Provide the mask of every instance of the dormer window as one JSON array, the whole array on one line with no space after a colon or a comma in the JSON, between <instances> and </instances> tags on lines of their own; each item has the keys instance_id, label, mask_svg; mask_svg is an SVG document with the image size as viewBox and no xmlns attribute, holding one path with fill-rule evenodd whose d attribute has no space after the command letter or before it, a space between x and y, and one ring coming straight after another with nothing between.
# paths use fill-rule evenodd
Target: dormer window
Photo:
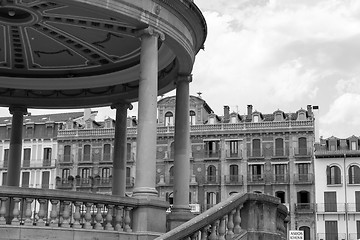
<instances>
[{"instance_id":1,"label":"dormer window","mask_svg":"<svg viewBox=\"0 0 360 240\"><path fill-rule=\"evenodd\" d=\"M165 126L173 126L174 124L174 120L173 113L171 112L167 112L165 115Z\"/></svg>"},{"instance_id":2,"label":"dormer window","mask_svg":"<svg viewBox=\"0 0 360 240\"><path fill-rule=\"evenodd\" d=\"M190 111L190 125L195 125L196 123L196 115L194 111Z\"/></svg>"},{"instance_id":3,"label":"dormer window","mask_svg":"<svg viewBox=\"0 0 360 240\"><path fill-rule=\"evenodd\" d=\"M230 123L237 123L237 121L236 116L232 116L230 119Z\"/></svg>"},{"instance_id":4,"label":"dormer window","mask_svg":"<svg viewBox=\"0 0 360 240\"><path fill-rule=\"evenodd\" d=\"M283 121L284 120L283 115L281 112L278 112L275 114L274 121Z\"/></svg>"},{"instance_id":5,"label":"dormer window","mask_svg":"<svg viewBox=\"0 0 360 240\"><path fill-rule=\"evenodd\" d=\"M259 121L259 116L258 115L254 115L253 117L253 121L254 123L258 123Z\"/></svg>"},{"instance_id":6,"label":"dormer window","mask_svg":"<svg viewBox=\"0 0 360 240\"><path fill-rule=\"evenodd\" d=\"M214 117L210 117L209 120L209 124L215 124L215 118Z\"/></svg>"},{"instance_id":7,"label":"dormer window","mask_svg":"<svg viewBox=\"0 0 360 240\"><path fill-rule=\"evenodd\" d=\"M89 121L86 121L86 129L90 129L91 127L91 123L93 122Z\"/></svg>"},{"instance_id":8,"label":"dormer window","mask_svg":"<svg viewBox=\"0 0 360 240\"><path fill-rule=\"evenodd\" d=\"M298 115L298 119L296 120L306 120L306 116L305 112L299 112Z\"/></svg>"}]
</instances>

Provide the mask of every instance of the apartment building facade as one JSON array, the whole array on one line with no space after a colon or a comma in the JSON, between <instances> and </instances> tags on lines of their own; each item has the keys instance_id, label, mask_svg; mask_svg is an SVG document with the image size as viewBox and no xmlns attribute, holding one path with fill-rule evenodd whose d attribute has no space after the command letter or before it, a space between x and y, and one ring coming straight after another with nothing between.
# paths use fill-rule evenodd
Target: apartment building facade
<instances>
[{"instance_id":1,"label":"apartment building facade","mask_svg":"<svg viewBox=\"0 0 360 240\"><path fill-rule=\"evenodd\" d=\"M333 136L326 139L320 139L320 143L316 145L315 160L314 164L316 173L315 177L316 185L316 200L317 206L316 210L317 224L317 234L318 239L329 240L341 239L350 240L360 239L360 147L360 141L359 137L353 136L346 138L338 138Z\"/></svg>"}]
</instances>

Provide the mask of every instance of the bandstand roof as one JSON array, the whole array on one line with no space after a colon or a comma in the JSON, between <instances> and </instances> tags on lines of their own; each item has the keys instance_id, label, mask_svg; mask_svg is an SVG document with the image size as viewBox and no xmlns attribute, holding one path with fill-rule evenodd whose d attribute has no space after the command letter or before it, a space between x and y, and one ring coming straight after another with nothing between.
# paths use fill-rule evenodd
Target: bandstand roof
<instances>
[{"instance_id":1,"label":"bandstand roof","mask_svg":"<svg viewBox=\"0 0 360 240\"><path fill-rule=\"evenodd\" d=\"M207 33L205 21L200 11L192 1L161 0L17 0L1 0L0 5L0 106L20 105L32 108L72 108L105 106L124 100L136 101L138 96L138 87L140 63L140 31L150 26L165 34L165 41L159 40L159 76L158 80L159 94L163 94L175 88L174 81L178 75L187 75L191 73L196 54L203 46Z\"/></svg>"}]
</instances>

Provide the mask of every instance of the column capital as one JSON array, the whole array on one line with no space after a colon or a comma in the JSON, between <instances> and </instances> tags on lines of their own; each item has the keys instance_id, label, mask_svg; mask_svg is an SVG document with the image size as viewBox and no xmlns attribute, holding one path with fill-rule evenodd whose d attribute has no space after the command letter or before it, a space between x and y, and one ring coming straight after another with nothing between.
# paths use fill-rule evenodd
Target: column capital
<instances>
[{"instance_id":1,"label":"column capital","mask_svg":"<svg viewBox=\"0 0 360 240\"><path fill-rule=\"evenodd\" d=\"M16 112L21 112L24 114L22 115L26 115L28 114L27 109L25 106L10 106L9 109L10 114L14 114Z\"/></svg>"},{"instance_id":2,"label":"column capital","mask_svg":"<svg viewBox=\"0 0 360 240\"><path fill-rule=\"evenodd\" d=\"M154 36L160 38L163 42L165 39L165 34L162 32L158 30L153 27L148 27L144 29L138 31L138 35L140 38L145 35L146 36Z\"/></svg>"},{"instance_id":3,"label":"column capital","mask_svg":"<svg viewBox=\"0 0 360 240\"><path fill-rule=\"evenodd\" d=\"M184 81L188 83L192 82L192 74L187 75L185 74L180 74L175 81L175 85L180 82Z\"/></svg>"},{"instance_id":4,"label":"column capital","mask_svg":"<svg viewBox=\"0 0 360 240\"><path fill-rule=\"evenodd\" d=\"M115 103L111 105L111 109L117 109L124 106L125 107L130 110L134 109L133 108L133 106L130 102L124 101L116 103Z\"/></svg>"}]
</instances>

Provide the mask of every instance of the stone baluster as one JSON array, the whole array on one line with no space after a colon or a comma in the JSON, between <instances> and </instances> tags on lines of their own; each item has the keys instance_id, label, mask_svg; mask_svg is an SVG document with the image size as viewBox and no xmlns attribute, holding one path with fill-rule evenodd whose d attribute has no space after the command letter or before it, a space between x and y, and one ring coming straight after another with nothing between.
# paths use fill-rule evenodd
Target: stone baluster
<instances>
[{"instance_id":1,"label":"stone baluster","mask_svg":"<svg viewBox=\"0 0 360 240\"><path fill-rule=\"evenodd\" d=\"M197 231L191 235L192 236L188 238L191 240L197 240L199 235L199 232Z\"/></svg>"},{"instance_id":2,"label":"stone baluster","mask_svg":"<svg viewBox=\"0 0 360 240\"><path fill-rule=\"evenodd\" d=\"M38 215L39 218L36 224L38 226L45 226L46 224L46 222L44 220L46 214L45 210L45 206L47 202L47 200L45 199L38 199L38 201L40 205Z\"/></svg>"},{"instance_id":3,"label":"stone baluster","mask_svg":"<svg viewBox=\"0 0 360 240\"><path fill-rule=\"evenodd\" d=\"M219 237L218 235L218 240L225 240L226 226L226 215L221 218L218 230Z\"/></svg>"},{"instance_id":4,"label":"stone baluster","mask_svg":"<svg viewBox=\"0 0 360 240\"><path fill-rule=\"evenodd\" d=\"M64 211L62 213L62 218L63 218L62 220L61 227L68 228L70 227L70 203L69 201L65 201L63 202L64 206Z\"/></svg>"},{"instance_id":5,"label":"stone baluster","mask_svg":"<svg viewBox=\"0 0 360 240\"><path fill-rule=\"evenodd\" d=\"M124 231L127 232L132 232L131 225L130 211L132 210L132 207L125 207L125 211L124 224Z\"/></svg>"},{"instance_id":6,"label":"stone baluster","mask_svg":"<svg viewBox=\"0 0 360 240\"><path fill-rule=\"evenodd\" d=\"M232 210L228 215L228 219L227 228L228 230L226 235L226 239L229 240L233 238L234 234L234 215L236 212L236 210Z\"/></svg>"},{"instance_id":7,"label":"stone baluster","mask_svg":"<svg viewBox=\"0 0 360 240\"><path fill-rule=\"evenodd\" d=\"M73 218L74 218L73 228L77 228L77 229L82 227L80 223L81 217L80 208L82 204L82 202L76 202L74 203L75 207L75 210Z\"/></svg>"},{"instance_id":8,"label":"stone baluster","mask_svg":"<svg viewBox=\"0 0 360 240\"><path fill-rule=\"evenodd\" d=\"M115 230L121 232L119 231L123 231L123 226L122 228L123 220L123 206L117 206L116 209L116 215L115 220L116 224L115 225Z\"/></svg>"},{"instance_id":9,"label":"stone baluster","mask_svg":"<svg viewBox=\"0 0 360 240\"><path fill-rule=\"evenodd\" d=\"M216 229L217 221L214 221L211 225L211 233L208 239L211 240L217 240L217 236Z\"/></svg>"},{"instance_id":10,"label":"stone baluster","mask_svg":"<svg viewBox=\"0 0 360 240\"><path fill-rule=\"evenodd\" d=\"M240 213L242 206L243 205L241 205L237 207L236 212L234 218L234 234L240 234L241 232L241 218Z\"/></svg>"},{"instance_id":11,"label":"stone baluster","mask_svg":"<svg viewBox=\"0 0 360 240\"><path fill-rule=\"evenodd\" d=\"M83 228L88 229L92 229L91 222L92 218L91 213L91 209L92 203L87 203L85 204L86 208L86 212L84 217L85 221Z\"/></svg>"},{"instance_id":12,"label":"stone baluster","mask_svg":"<svg viewBox=\"0 0 360 240\"><path fill-rule=\"evenodd\" d=\"M113 211L114 205L108 205L107 207L108 211L107 209L106 221L105 230L114 230L114 227L112 225L113 215Z\"/></svg>"},{"instance_id":13,"label":"stone baluster","mask_svg":"<svg viewBox=\"0 0 360 240\"><path fill-rule=\"evenodd\" d=\"M97 212L95 218L96 223L94 227L94 229L100 230L103 229L102 224L101 224L103 219L102 215L101 210L103 206L102 204L98 204L96 205L97 209Z\"/></svg>"},{"instance_id":14,"label":"stone baluster","mask_svg":"<svg viewBox=\"0 0 360 240\"><path fill-rule=\"evenodd\" d=\"M12 212L13 216L13 218L11 222L12 225L20 225L19 214L20 214L19 207L19 203L21 200L21 198L13 198L14 203L14 207Z\"/></svg>"},{"instance_id":15,"label":"stone baluster","mask_svg":"<svg viewBox=\"0 0 360 240\"><path fill-rule=\"evenodd\" d=\"M207 240L208 238L208 226L207 226L201 229L201 240Z\"/></svg>"},{"instance_id":16,"label":"stone baluster","mask_svg":"<svg viewBox=\"0 0 360 240\"><path fill-rule=\"evenodd\" d=\"M6 207L8 198L6 197L1 197L0 200L1 200L0 215L0 225L5 225L6 223L5 214L6 216Z\"/></svg>"},{"instance_id":17,"label":"stone baluster","mask_svg":"<svg viewBox=\"0 0 360 240\"><path fill-rule=\"evenodd\" d=\"M50 215L50 227L58 227L59 220L58 217L58 206L59 200L52 199L51 201L50 199L50 201L52 205L52 209Z\"/></svg>"},{"instance_id":18,"label":"stone baluster","mask_svg":"<svg viewBox=\"0 0 360 240\"><path fill-rule=\"evenodd\" d=\"M24 217L25 215L24 225L30 226L33 225L33 221L31 220L32 212L31 205L34 199L28 198L26 198L25 201L25 210Z\"/></svg>"}]
</instances>

